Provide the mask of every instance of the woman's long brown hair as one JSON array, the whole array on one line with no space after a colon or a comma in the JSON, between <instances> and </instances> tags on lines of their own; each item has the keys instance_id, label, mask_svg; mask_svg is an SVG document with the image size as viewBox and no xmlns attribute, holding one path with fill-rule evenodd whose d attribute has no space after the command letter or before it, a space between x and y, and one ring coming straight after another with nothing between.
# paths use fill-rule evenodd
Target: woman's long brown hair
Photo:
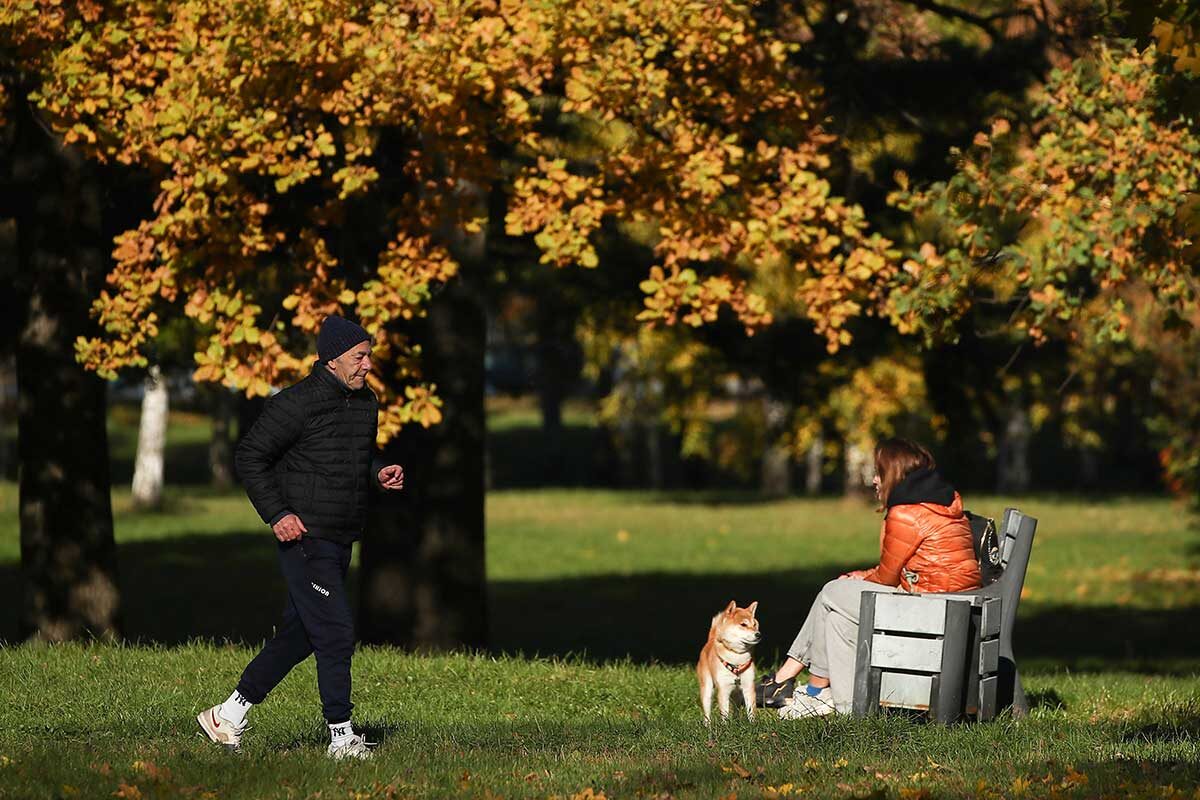
<instances>
[{"instance_id":1,"label":"woman's long brown hair","mask_svg":"<svg viewBox=\"0 0 1200 800\"><path fill-rule=\"evenodd\" d=\"M916 469L934 469L936 464L932 455L925 447L915 442L897 437L880 440L875 449L875 470L880 479L880 511L886 510L889 496L896 485Z\"/></svg>"}]
</instances>

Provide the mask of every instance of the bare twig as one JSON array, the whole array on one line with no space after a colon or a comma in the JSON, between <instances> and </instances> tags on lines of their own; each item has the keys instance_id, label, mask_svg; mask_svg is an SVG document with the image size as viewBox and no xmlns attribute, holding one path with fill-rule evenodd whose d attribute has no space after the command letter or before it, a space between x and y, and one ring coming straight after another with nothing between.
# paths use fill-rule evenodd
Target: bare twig
<instances>
[{"instance_id":1,"label":"bare twig","mask_svg":"<svg viewBox=\"0 0 1200 800\"><path fill-rule=\"evenodd\" d=\"M1027 342L1021 341L1016 348L1008 360L1003 366L997 375L1000 377L1004 376L1017 359L1020 354L1023 350Z\"/></svg>"},{"instance_id":2,"label":"bare twig","mask_svg":"<svg viewBox=\"0 0 1200 800\"><path fill-rule=\"evenodd\" d=\"M1069 384L1074 379L1078 372L1078 367L1073 367L1069 373L1059 386L1057 390L1057 394L1061 395Z\"/></svg>"}]
</instances>

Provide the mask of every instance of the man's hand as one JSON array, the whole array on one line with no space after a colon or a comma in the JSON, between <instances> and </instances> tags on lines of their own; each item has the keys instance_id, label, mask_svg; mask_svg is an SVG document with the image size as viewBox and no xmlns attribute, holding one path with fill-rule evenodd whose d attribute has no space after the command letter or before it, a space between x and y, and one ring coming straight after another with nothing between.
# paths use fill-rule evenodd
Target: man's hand
<instances>
[{"instance_id":1,"label":"man's hand","mask_svg":"<svg viewBox=\"0 0 1200 800\"><path fill-rule=\"evenodd\" d=\"M377 478L380 485L383 489L397 491L403 489L404 483L404 472L402 466L398 465L389 465L381 469L378 474Z\"/></svg>"},{"instance_id":2,"label":"man's hand","mask_svg":"<svg viewBox=\"0 0 1200 800\"><path fill-rule=\"evenodd\" d=\"M281 542L293 541L299 539L303 534L307 532L307 528L296 514L288 514L273 525L273 530L277 539Z\"/></svg>"},{"instance_id":3,"label":"man's hand","mask_svg":"<svg viewBox=\"0 0 1200 800\"><path fill-rule=\"evenodd\" d=\"M863 580L870 570L862 570L856 570L845 573L839 576L839 579L856 579Z\"/></svg>"}]
</instances>

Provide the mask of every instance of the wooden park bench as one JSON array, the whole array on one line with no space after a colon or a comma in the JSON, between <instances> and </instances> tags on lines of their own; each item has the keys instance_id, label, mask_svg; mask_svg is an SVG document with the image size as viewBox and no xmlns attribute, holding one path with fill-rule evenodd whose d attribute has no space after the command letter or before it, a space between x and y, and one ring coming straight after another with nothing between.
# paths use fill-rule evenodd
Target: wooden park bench
<instances>
[{"instance_id":1,"label":"wooden park bench","mask_svg":"<svg viewBox=\"0 0 1200 800\"><path fill-rule=\"evenodd\" d=\"M1035 532L1037 520L1013 508L1005 509L998 538L1001 575L994 582L974 592L947 594L896 594L880 592L864 592L861 602L853 708L855 716L865 716L890 707L928 712L931 719L949 724L965 715L986 721L1009 706L1017 716L1028 712L1028 704L1015 663L1012 635Z\"/></svg>"}]
</instances>

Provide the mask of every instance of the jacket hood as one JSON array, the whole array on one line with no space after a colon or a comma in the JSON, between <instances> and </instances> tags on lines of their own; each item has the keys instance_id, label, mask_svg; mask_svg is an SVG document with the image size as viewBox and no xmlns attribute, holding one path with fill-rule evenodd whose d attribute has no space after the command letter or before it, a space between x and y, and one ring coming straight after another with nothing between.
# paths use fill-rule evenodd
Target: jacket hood
<instances>
[{"instance_id":1,"label":"jacket hood","mask_svg":"<svg viewBox=\"0 0 1200 800\"><path fill-rule=\"evenodd\" d=\"M894 487L888 496L886 504L887 509L901 505L924 504L943 507L950 513L958 498L956 491L936 470L923 468L912 471Z\"/></svg>"}]
</instances>

